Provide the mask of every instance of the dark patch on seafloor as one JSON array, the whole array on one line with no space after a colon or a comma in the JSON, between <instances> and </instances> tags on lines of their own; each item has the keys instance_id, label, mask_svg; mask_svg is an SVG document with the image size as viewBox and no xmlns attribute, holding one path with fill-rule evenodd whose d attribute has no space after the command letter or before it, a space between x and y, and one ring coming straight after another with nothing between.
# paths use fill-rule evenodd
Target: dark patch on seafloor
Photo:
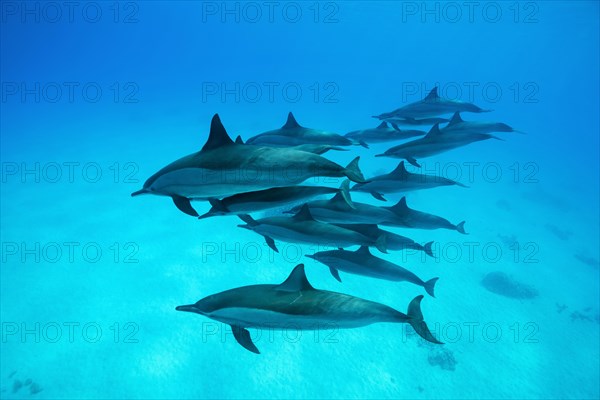
<instances>
[{"instance_id":1,"label":"dark patch on seafloor","mask_svg":"<svg viewBox=\"0 0 600 400\"><path fill-rule=\"evenodd\" d=\"M520 299L531 299L538 296L538 291L532 286L520 282L503 272L499 271L495 271L488 274L482 279L481 284L484 288L493 293L511 298Z\"/></svg>"}]
</instances>

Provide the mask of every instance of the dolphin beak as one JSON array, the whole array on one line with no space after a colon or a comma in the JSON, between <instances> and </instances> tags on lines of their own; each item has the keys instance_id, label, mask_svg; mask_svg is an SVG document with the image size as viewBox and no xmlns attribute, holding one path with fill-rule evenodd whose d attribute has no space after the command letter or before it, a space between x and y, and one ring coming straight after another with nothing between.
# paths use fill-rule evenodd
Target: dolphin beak
<instances>
[{"instance_id":1,"label":"dolphin beak","mask_svg":"<svg viewBox=\"0 0 600 400\"><path fill-rule=\"evenodd\" d=\"M204 219L209 217L212 215L208 212L202 215L198 216L198 219Z\"/></svg>"},{"instance_id":2,"label":"dolphin beak","mask_svg":"<svg viewBox=\"0 0 600 400\"><path fill-rule=\"evenodd\" d=\"M305 256L312 259L315 259L315 255L313 254L306 254Z\"/></svg>"},{"instance_id":3,"label":"dolphin beak","mask_svg":"<svg viewBox=\"0 0 600 400\"><path fill-rule=\"evenodd\" d=\"M246 229L251 230L249 225L247 224L241 224L236 226L238 226L238 227Z\"/></svg>"},{"instance_id":4,"label":"dolphin beak","mask_svg":"<svg viewBox=\"0 0 600 400\"><path fill-rule=\"evenodd\" d=\"M180 305L182 306L177 306L176 309L178 311L192 312L196 312L196 309L194 305Z\"/></svg>"},{"instance_id":5,"label":"dolphin beak","mask_svg":"<svg viewBox=\"0 0 600 400\"><path fill-rule=\"evenodd\" d=\"M143 188L135 192L131 193L131 197L133 197L144 194L148 194L150 192L145 188Z\"/></svg>"}]
</instances>

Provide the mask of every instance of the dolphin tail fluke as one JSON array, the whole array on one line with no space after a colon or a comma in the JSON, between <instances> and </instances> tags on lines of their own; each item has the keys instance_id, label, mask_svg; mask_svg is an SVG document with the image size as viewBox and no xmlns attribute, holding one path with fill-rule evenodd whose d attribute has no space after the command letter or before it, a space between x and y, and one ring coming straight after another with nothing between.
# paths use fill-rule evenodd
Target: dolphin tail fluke
<instances>
[{"instance_id":1,"label":"dolphin tail fluke","mask_svg":"<svg viewBox=\"0 0 600 400\"><path fill-rule=\"evenodd\" d=\"M383 234L379 236L376 241L375 246L380 252L388 254L387 247L387 235L385 234Z\"/></svg>"},{"instance_id":2,"label":"dolphin tail fluke","mask_svg":"<svg viewBox=\"0 0 600 400\"><path fill-rule=\"evenodd\" d=\"M423 315L421 309L420 304L424 296L423 295L419 295L412 300L409 305L407 314L408 318L408 322L419 335L424 339L430 342L438 344L443 344L443 342L438 341L432 334L423 318Z\"/></svg>"},{"instance_id":3,"label":"dolphin tail fluke","mask_svg":"<svg viewBox=\"0 0 600 400\"><path fill-rule=\"evenodd\" d=\"M431 241L427 243L423 246L424 248L424 252L431 257L435 257L433 253L432 248L434 242L432 241Z\"/></svg>"},{"instance_id":4,"label":"dolphin tail fluke","mask_svg":"<svg viewBox=\"0 0 600 400\"><path fill-rule=\"evenodd\" d=\"M351 180L358 183L365 183L367 182L359 168L358 162L359 162L360 157L357 157L351 161L346 167L344 170L344 174Z\"/></svg>"},{"instance_id":5,"label":"dolphin tail fluke","mask_svg":"<svg viewBox=\"0 0 600 400\"><path fill-rule=\"evenodd\" d=\"M199 217L199 215L193 207L192 207L189 199L185 197L181 196L177 196L173 195L172 199L175 205L179 210L188 215L196 217Z\"/></svg>"},{"instance_id":6,"label":"dolphin tail fluke","mask_svg":"<svg viewBox=\"0 0 600 400\"><path fill-rule=\"evenodd\" d=\"M238 343L246 349L256 354L260 354L260 352L252 341L249 331L243 327L231 325L231 327L234 337Z\"/></svg>"},{"instance_id":7,"label":"dolphin tail fluke","mask_svg":"<svg viewBox=\"0 0 600 400\"><path fill-rule=\"evenodd\" d=\"M435 297L434 293L435 285L439 278L433 278L433 279L426 281L423 286L425 290L430 296Z\"/></svg>"},{"instance_id":8,"label":"dolphin tail fluke","mask_svg":"<svg viewBox=\"0 0 600 400\"><path fill-rule=\"evenodd\" d=\"M344 200L352 209L356 208L353 203L350 193L350 181L349 179L345 179L342 183L340 187L340 193Z\"/></svg>"},{"instance_id":9,"label":"dolphin tail fluke","mask_svg":"<svg viewBox=\"0 0 600 400\"><path fill-rule=\"evenodd\" d=\"M463 221L456 225L456 229L459 233L464 234L468 234L465 230L464 225L466 221Z\"/></svg>"}]
</instances>

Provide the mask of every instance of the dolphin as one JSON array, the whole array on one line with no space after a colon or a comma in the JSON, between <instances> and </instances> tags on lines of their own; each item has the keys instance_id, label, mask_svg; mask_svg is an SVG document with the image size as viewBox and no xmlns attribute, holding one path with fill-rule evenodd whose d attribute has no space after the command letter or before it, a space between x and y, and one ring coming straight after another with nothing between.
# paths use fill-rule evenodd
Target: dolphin
<instances>
[{"instance_id":1,"label":"dolphin","mask_svg":"<svg viewBox=\"0 0 600 400\"><path fill-rule=\"evenodd\" d=\"M417 136L425 135L426 132L419 130L400 130L397 126L393 128L388 127L388 125L385 121L375 128L362 130L353 131L346 134L345 137L352 139L369 143L380 143L408 139Z\"/></svg>"},{"instance_id":2,"label":"dolphin","mask_svg":"<svg viewBox=\"0 0 600 400\"><path fill-rule=\"evenodd\" d=\"M374 238L366 236L358 232L331 224L316 221L311 214L306 203L298 213L291 217L274 216L255 220L247 214L238 215L247 225L238 225L240 227L254 231L264 237L268 246L276 252L278 252L274 239L292 243L299 243L312 244L320 246L330 246L341 248L358 245L376 246L380 252L388 253L385 242L385 236Z\"/></svg>"},{"instance_id":3,"label":"dolphin","mask_svg":"<svg viewBox=\"0 0 600 400\"><path fill-rule=\"evenodd\" d=\"M215 199L208 199L212 207L208 212L200 216L199 219L216 216L247 214L272 208L280 207L318 196L337 193L351 203L349 191L349 180L345 180L339 189L321 186L297 186L273 188L254 192L246 192L227 197L221 200Z\"/></svg>"},{"instance_id":4,"label":"dolphin","mask_svg":"<svg viewBox=\"0 0 600 400\"><path fill-rule=\"evenodd\" d=\"M396 215L396 219L393 222L394 226L400 226L408 228L427 229L431 230L436 229L444 229L455 230L462 234L467 234L464 228L465 220L456 225L450 223L447 219L431 214L412 209L407 206L406 197L402 197L396 205L387 208Z\"/></svg>"},{"instance_id":5,"label":"dolphin","mask_svg":"<svg viewBox=\"0 0 600 400\"><path fill-rule=\"evenodd\" d=\"M214 294L200 300L194 304L177 306L176 310L200 314L217 321L230 325L234 336L238 343L246 349L259 355L259 350L252 341L248 328L316 330L323 329L333 326L343 329L355 328L381 322L408 323L424 339L435 344L444 344L433 336L424 320L420 305L424 295L416 296L410 303L406 314L385 305L345 294L316 289L309 283L305 273L303 264L298 264L286 280L279 285L265 284L240 287Z\"/></svg>"},{"instance_id":6,"label":"dolphin","mask_svg":"<svg viewBox=\"0 0 600 400\"><path fill-rule=\"evenodd\" d=\"M489 134L467 131L456 134L449 134L439 129L439 124L435 124L425 136L393 147L380 154L375 157L382 157L401 158L406 160L416 167L420 167L416 159L430 156L438 154L476 142L491 139L503 140Z\"/></svg>"},{"instance_id":7,"label":"dolphin","mask_svg":"<svg viewBox=\"0 0 600 400\"><path fill-rule=\"evenodd\" d=\"M307 144L316 144L338 146L362 145L368 148L365 142L360 143L344 137L336 133L329 132L303 127L297 122L291 111L286 122L281 128L274 130L265 132L247 139L247 144L262 145L277 147L297 146Z\"/></svg>"},{"instance_id":8,"label":"dolphin","mask_svg":"<svg viewBox=\"0 0 600 400\"><path fill-rule=\"evenodd\" d=\"M303 145L291 146L287 148L302 151L304 151L316 154L321 155L331 150L340 151L347 151L347 149L337 146L330 145L326 144L301 144ZM236 144L244 144L243 139L238 135L235 141Z\"/></svg>"},{"instance_id":9,"label":"dolphin","mask_svg":"<svg viewBox=\"0 0 600 400\"><path fill-rule=\"evenodd\" d=\"M344 189L349 186L349 180L345 180L340 189L330 200L314 200L306 203L312 216L318 221L337 224L375 224L394 219L396 214L384 207L380 207L364 203L358 203L352 200L349 191ZM297 206L284 213L296 214L304 206Z\"/></svg>"},{"instance_id":10,"label":"dolphin","mask_svg":"<svg viewBox=\"0 0 600 400\"><path fill-rule=\"evenodd\" d=\"M378 238L385 235L386 248L389 250L402 251L409 249L425 252L429 257L435 257L432 251L433 240L424 245L420 245L413 240L407 237L381 229L377 225L371 224L335 224L341 227L355 231L372 238Z\"/></svg>"},{"instance_id":11,"label":"dolphin","mask_svg":"<svg viewBox=\"0 0 600 400\"><path fill-rule=\"evenodd\" d=\"M435 297L434 292L434 288L436 283L439 278L434 278L427 281L424 281L410 271L395 264L377 257L371 254L368 247L362 246L357 251L338 250L324 251L318 252L312 255L306 255L306 257L314 259L328 266L333 277L341 283L339 271L343 271L348 273L393 281L406 281L423 287L430 296Z\"/></svg>"},{"instance_id":12,"label":"dolphin","mask_svg":"<svg viewBox=\"0 0 600 400\"><path fill-rule=\"evenodd\" d=\"M402 161L394 170L388 174L380 175L372 178L366 183L359 183L354 185L351 191L356 191L369 193L378 200L386 201L382 194L384 194L432 188L442 186L446 186L455 185L463 187L468 187L460 183L443 177L431 175L411 173L405 169L404 161Z\"/></svg>"},{"instance_id":13,"label":"dolphin","mask_svg":"<svg viewBox=\"0 0 600 400\"><path fill-rule=\"evenodd\" d=\"M415 126L422 125L433 125L437 123L446 123L450 121L450 120L446 118L436 117L431 118L424 118L420 119L408 118L385 118L384 120L392 125L395 129L397 125L411 125ZM373 116L373 118L380 118L377 116Z\"/></svg>"},{"instance_id":14,"label":"dolphin","mask_svg":"<svg viewBox=\"0 0 600 400\"><path fill-rule=\"evenodd\" d=\"M142 189L131 194L133 197L141 194L153 194L171 197L176 205L183 213L198 217L197 213L190 204L190 200L220 198L243 192L248 192L275 187L290 186L300 183L309 178L319 176L338 177L347 176L353 181L364 182L364 178L358 167L358 156L345 168L316 154L292 149L274 148L236 143L230 138L222 124L217 113L212 118L208 140L200 151L184 157L166 166L150 177L144 184Z\"/></svg>"},{"instance_id":15,"label":"dolphin","mask_svg":"<svg viewBox=\"0 0 600 400\"><path fill-rule=\"evenodd\" d=\"M446 126L441 131L445 133L458 133L462 134L467 133L479 133L483 134L497 132L512 132L523 133L516 130L504 123L499 122L477 121L464 121L461 117L459 112L456 112Z\"/></svg>"},{"instance_id":16,"label":"dolphin","mask_svg":"<svg viewBox=\"0 0 600 400\"><path fill-rule=\"evenodd\" d=\"M419 101L408 104L391 112L381 114L374 117L379 119L386 120L392 118L418 119L421 118L436 117L440 115L453 113L457 111L479 113L492 111L483 109L471 103L443 98L438 95L438 87L434 87L425 98Z\"/></svg>"}]
</instances>

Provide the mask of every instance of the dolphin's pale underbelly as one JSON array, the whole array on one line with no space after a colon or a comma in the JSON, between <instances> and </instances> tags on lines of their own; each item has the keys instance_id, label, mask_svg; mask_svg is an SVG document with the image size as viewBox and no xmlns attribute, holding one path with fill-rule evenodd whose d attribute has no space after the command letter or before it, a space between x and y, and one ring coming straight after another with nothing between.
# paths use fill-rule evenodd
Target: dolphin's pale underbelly
<instances>
[{"instance_id":1,"label":"dolphin's pale underbelly","mask_svg":"<svg viewBox=\"0 0 600 400\"><path fill-rule=\"evenodd\" d=\"M327 208L311 208L311 212L314 218L323 222L342 224L354 223L359 224L377 224L387 219L392 217L387 211L383 210L379 212L373 212L368 214L359 210L355 211L338 210Z\"/></svg>"},{"instance_id":2,"label":"dolphin's pale underbelly","mask_svg":"<svg viewBox=\"0 0 600 400\"><path fill-rule=\"evenodd\" d=\"M268 171L248 168L244 169L214 170L198 168L185 168L169 172L159 177L151 186L153 191L169 195L175 194L183 197L192 198L222 197L240 193L260 190L275 187L289 186L300 183L309 177L308 170L300 171L285 171L276 170Z\"/></svg>"},{"instance_id":3,"label":"dolphin's pale underbelly","mask_svg":"<svg viewBox=\"0 0 600 400\"><path fill-rule=\"evenodd\" d=\"M330 329L336 328L341 329L360 327L379 322L379 319L373 315L345 315L343 319L340 316L327 313L317 314L290 314L269 310L252 308L236 307L229 307L215 311L208 315L211 318L232 325L236 325L248 328L264 328L298 330L307 330Z\"/></svg>"}]
</instances>

